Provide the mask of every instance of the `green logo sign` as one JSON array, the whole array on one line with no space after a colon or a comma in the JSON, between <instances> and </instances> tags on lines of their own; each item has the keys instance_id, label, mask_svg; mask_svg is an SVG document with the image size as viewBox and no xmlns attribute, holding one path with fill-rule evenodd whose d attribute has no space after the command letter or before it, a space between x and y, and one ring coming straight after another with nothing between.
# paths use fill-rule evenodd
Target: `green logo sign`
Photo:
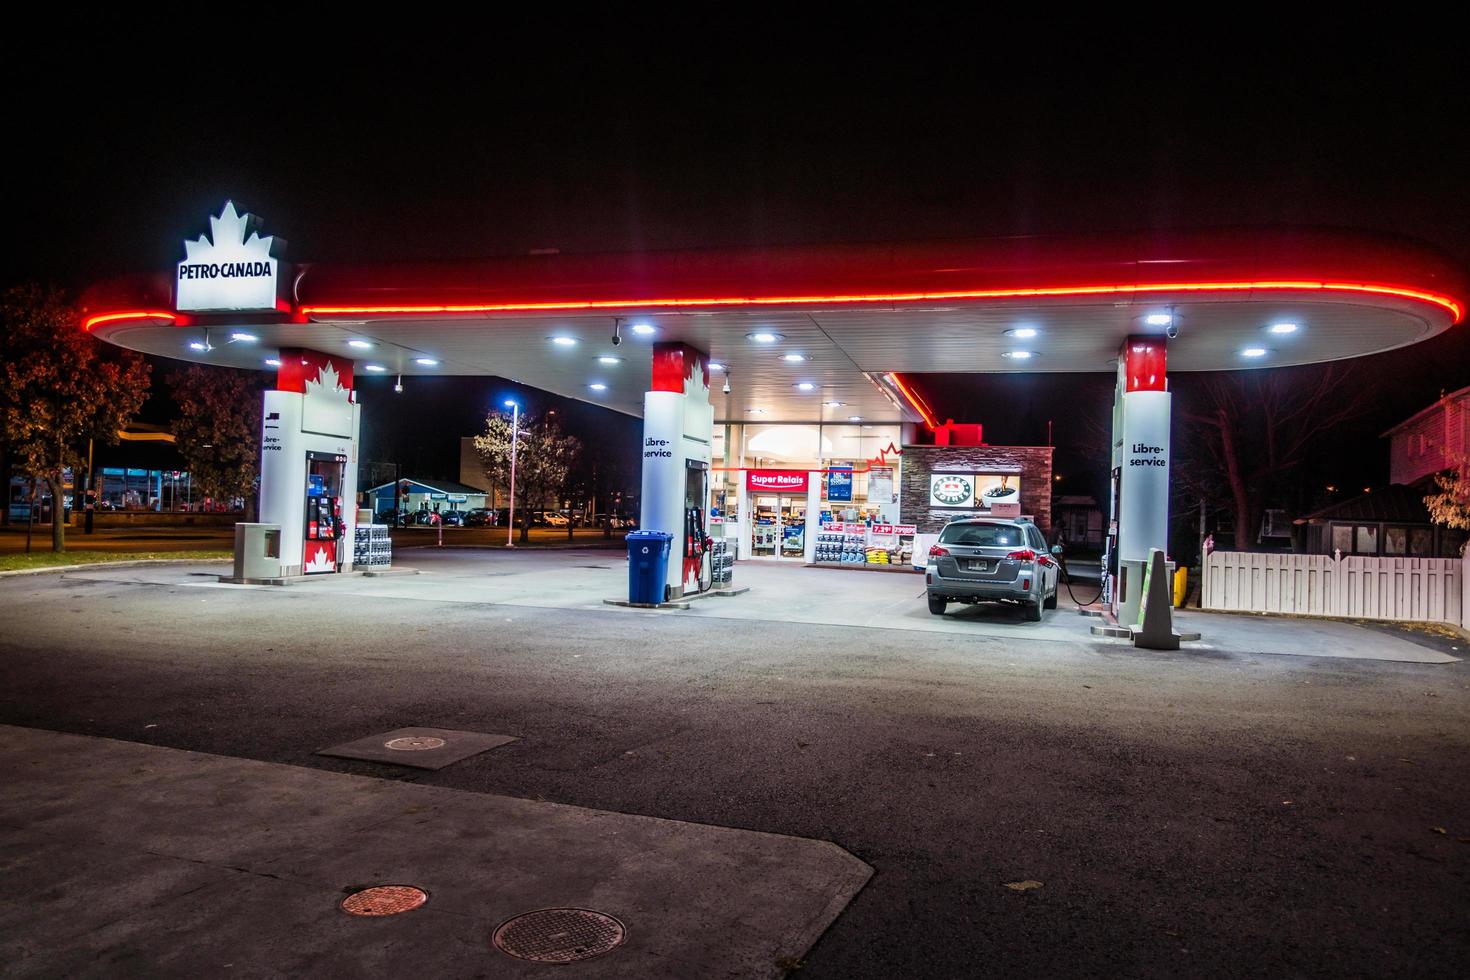
<instances>
[{"instance_id":1,"label":"green logo sign","mask_svg":"<svg viewBox=\"0 0 1470 980\"><path fill-rule=\"evenodd\" d=\"M935 476L931 485L931 495L937 503L948 506L967 506L973 501L974 489L969 477L952 476Z\"/></svg>"}]
</instances>

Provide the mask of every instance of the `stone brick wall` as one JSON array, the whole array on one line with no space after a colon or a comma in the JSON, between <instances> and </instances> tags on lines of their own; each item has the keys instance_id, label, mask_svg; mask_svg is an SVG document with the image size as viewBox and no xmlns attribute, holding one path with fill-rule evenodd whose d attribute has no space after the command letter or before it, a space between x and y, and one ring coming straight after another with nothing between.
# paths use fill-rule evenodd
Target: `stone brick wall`
<instances>
[{"instance_id":1,"label":"stone brick wall","mask_svg":"<svg viewBox=\"0 0 1470 980\"><path fill-rule=\"evenodd\" d=\"M900 513L903 522L915 524L920 533L936 533L950 520L979 513L948 509L930 509L929 504L930 475L940 472L1018 473L1021 480L1021 513L1032 518L1049 539L1052 519L1052 447L962 446L904 445L902 449L902 467Z\"/></svg>"}]
</instances>

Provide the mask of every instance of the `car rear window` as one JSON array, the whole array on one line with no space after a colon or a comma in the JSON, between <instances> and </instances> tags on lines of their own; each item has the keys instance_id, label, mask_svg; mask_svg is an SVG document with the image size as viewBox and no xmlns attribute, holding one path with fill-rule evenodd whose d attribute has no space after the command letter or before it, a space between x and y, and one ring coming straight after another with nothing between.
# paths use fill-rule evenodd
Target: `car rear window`
<instances>
[{"instance_id":1,"label":"car rear window","mask_svg":"<svg viewBox=\"0 0 1470 980\"><path fill-rule=\"evenodd\" d=\"M950 524L945 527L941 533L938 543L980 547L1015 547L1025 543L1022 529L1014 525L996 524Z\"/></svg>"}]
</instances>

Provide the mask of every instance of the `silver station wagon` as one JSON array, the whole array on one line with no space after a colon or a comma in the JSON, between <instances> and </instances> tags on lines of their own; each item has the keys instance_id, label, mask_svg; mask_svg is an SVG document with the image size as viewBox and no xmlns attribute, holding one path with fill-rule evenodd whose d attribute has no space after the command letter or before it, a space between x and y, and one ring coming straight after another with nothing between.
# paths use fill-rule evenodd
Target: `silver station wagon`
<instances>
[{"instance_id":1,"label":"silver station wagon","mask_svg":"<svg viewBox=\"0 0 1470 980\"><path fill-rule=\"evenodd\" d=\"M973 603L1003 600L1020 604L1028 621L1040 621L1043 609L1056 608L1060 569L1039 531L1030 521L987 518L956 520L945 526L936 544L929 549L926 575L928 606L932 614L943 615L949 602Z\"/></svg>"}]
</instances>

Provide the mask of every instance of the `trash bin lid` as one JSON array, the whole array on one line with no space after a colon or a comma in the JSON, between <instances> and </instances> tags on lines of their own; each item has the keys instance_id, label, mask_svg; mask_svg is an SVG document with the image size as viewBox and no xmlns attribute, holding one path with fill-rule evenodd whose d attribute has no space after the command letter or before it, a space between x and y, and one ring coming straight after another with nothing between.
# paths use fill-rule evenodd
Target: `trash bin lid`
<instances>
[{"instance_id":1,"label":"trash bin lid","mask_svg":"<svg viewBox=\"0 0 1470 980\"><path fill-rule=\"evenodd\" d=\"M632 541L671 541L673 537L671 533L662 531L652 530L639 530L631 532L627 535L625 540Z\"/></svg>"}]
</instances>

